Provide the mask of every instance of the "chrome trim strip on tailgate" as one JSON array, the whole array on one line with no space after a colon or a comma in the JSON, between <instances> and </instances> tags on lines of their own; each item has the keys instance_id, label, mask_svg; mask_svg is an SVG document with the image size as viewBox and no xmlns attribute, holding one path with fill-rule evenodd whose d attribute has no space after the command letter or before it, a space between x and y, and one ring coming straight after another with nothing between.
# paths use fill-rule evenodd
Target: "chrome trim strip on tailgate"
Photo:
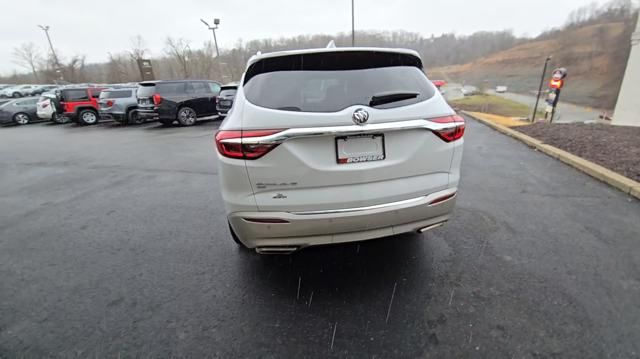
<instances>
[{"instance_id":1,"label":"chrome trim strip on tailgate","mask_svg":"<svg viewBox=\"0 0 640 359\"><path fill-rule=\"evenodd\" d=\"M252 145L265 144L279 144L290 139L303 137L338 136L364 134L406 130L419 129L433 131L437 131L451 129L462 123L457 122L447 123L438 123L423 119L414 120L360 125L337 126L321 127L297 128L292 128L267 136L243 138L224 139L220 142L227 143L239 143Z\"/></svg>"},{"instance_id":2,"label":"chrome trim strip on tailgate","mask_svg":"<svg viewBox=\"0 0 640 359\"><path fill-rule=\"evenodd\" d=\"M414 198L400 201L369 206L363 207L349 208L341 209L325 210L313 211L291 212L291 214L300 215L309 215L328 214L332 214L354 212L372 210L385 208L390 207L405 205L426 200L427 196L422 196Z\"/></svg>"}]
</instances>

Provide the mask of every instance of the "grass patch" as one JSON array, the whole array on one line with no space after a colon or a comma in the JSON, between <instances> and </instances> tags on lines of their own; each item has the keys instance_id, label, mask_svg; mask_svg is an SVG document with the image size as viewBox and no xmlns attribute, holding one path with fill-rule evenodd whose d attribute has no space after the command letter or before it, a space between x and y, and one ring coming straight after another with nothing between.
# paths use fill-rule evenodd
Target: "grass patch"
<instances>
[{"instance_id":1,"label":"grass patch","mask_svg":"<svg viewBox=\"0 0 640 359\"><path fill-rule=\"evenodd\" d=\"M494 95L482 94L480 95L474 95L450 101L452 105L462 110L474 112L481 112L495 114L510 117L524 117L528 118L531 114L531 110L529 106Z\"/></svg>"}]
</instances>

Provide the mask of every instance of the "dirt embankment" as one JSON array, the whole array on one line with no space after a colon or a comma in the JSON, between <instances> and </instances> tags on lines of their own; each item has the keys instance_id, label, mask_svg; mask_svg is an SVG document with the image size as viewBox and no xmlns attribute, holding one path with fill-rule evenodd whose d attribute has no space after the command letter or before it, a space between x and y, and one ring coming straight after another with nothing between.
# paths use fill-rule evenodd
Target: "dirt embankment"
<instances>
[{"instance_id":1,"label":"dirt embankment","mask_svg":"<svg viewBox=\"0 0 640 359\"><path fill-rule=\"evenodd\" d=\"M628 23L618 22L587 26L582 28L563 31L548 39L528 42L467 64L427 69L433 76L447 78L452 81L490 88L500 85L506 85L514 92L528 93L537 91L544 61L548 54L552 56L549 67L567 67L569 74L562 95L563 100L592 107L610 109L614 107L624 73L629 52L629 37L633 27ZM550 76L549 69L546 78Z\"/></svg>"}]
</instances>

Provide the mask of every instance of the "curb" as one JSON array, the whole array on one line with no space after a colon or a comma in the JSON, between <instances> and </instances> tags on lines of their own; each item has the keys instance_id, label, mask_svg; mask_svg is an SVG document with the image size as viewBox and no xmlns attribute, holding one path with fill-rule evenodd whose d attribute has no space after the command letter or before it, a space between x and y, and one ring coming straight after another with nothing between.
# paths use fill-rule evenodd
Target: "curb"
<instances>
[{"instance_id":1,"label":"curb","mask_svg":"<svg viewBox=\"0 0 640 359\"><path fill-rule=\"evenodd\" d=\"M608 184L637 199L640 199L640 183L592 162L550 145L546 144L541 141L504 126L491 122L470 114L465 111L460 111L465 115L492 128L497 131L507 135L520 141L531 147L536 149L551 157L559 160L599 180Z\"/></svg>"}]
</instances>

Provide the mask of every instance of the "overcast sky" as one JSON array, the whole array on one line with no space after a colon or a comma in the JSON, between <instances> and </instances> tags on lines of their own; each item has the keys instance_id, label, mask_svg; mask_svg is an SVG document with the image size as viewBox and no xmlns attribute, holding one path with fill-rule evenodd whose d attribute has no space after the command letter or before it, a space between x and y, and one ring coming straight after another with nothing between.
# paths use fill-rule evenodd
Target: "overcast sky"
<instances>
[{"instance_id":1,"label":"overcast sky","mask_svg":"<svg viewBox=\"0 0 640 359\"><path fill-rule=\"evenodd\" d=\"M142 35L153 55L161 54L166 36L183 37L198 47L213 36L198 19L212 20L215 16L221 18L221 25L217 32L220 47L231 47L240 37L244 40L305 34L348 32L351 26L350 0L182 0L174 1L152 0L121 0L99 1L75 0L2 0L0 6L0 74L7 74L17 67L12 60L12 49L22 43L33 42L45 52L47 48L45 35L36 24L51 25L50 32L54 45L62 57L85 53L89 62L106 62L107 52L117 53L128 49L131 36ZM569 12L592 1L588 0L356 0L356 30L405 30L427 35L453 31L457 34L469 34L476 31L512 29L517 35L536 35L545 29L563 24Z\"/></svg>"}]
</instances>

